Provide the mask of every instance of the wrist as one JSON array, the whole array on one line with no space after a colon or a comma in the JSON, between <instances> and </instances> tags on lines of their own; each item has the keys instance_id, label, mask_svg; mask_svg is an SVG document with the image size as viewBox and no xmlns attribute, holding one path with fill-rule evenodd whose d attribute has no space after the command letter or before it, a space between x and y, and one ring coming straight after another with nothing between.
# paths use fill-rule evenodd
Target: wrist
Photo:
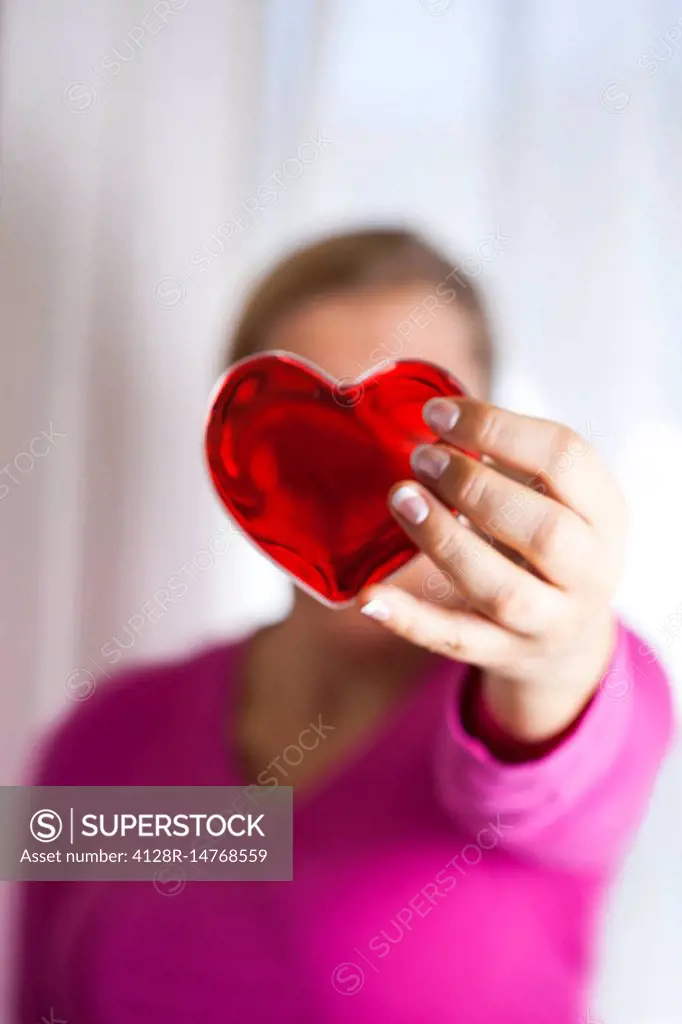
<instances>
[{"instance_id":1,"label":"wrist","mask_svg":"<svg viewBox=\"0 0 682 1024\"><path fill-rule=\"evenodd\" d=\"M482 698L492 718L512 737L522 742L540 743L561 734L577 721L588 705L608 668L615 647L617 624L614 615L609 611L608 618L583 635L575 649L549 661L536 673L512 677L499 673L485 672L482 679Z\"/></svg>"}]
</instances>

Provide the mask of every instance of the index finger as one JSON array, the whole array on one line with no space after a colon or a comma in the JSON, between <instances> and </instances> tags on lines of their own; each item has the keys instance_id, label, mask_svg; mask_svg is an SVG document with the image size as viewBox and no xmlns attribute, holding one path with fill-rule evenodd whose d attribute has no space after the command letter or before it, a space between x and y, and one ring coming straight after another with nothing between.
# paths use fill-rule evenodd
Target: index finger
<instances>
[{"instance_id":1,"label":"index finger","mask_svg":"<svg viewBox=\"0 0 682 1024\"><path fill-rule=\"evenodd\" d=\"M588 522L595 525L608 519L619 494L595 449L579 434L567 426L548 420L526 416L466 397L455 399L433 399L424 406L424 417L428 425L444 440L457 447L476 451L515 471L521 471L525 476L525 485L554 498L570 508Z\"/></svg>"}]
</instances>

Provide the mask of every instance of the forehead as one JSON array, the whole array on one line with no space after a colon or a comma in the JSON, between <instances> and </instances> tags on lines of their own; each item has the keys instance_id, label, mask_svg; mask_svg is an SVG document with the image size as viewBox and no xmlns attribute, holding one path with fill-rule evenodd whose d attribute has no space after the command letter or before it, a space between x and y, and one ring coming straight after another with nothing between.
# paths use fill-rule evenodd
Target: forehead
<instances>
[{"instance_id":1,"label":"forehead","mask_svg":"<svg viewBox=\"0 0 682 1024\"><path fill-rule=\"evenodd\" d=\"M277 321L265 338L265 348L281 348L314 362L336 379L359 376L385 359L419 358L435 362L453 372L466 386L476 390L474 378L478 371L474 345L474 330L471 316L459 306L456 300L438 297L434 286L417 285L398 289L333 296L310 301Z\"/></svg>"}]
</instances>

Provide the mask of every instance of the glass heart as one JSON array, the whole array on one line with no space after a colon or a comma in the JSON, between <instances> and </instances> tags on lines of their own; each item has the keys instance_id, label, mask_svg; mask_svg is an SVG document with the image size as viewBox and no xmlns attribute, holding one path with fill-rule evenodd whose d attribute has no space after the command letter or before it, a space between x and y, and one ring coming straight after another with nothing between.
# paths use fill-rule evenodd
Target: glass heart
<instances>
[{"instance_id":1,"label":"glass heart","mask_svg":"<svg viewBox=\"0 0 682 1024\"><path fill-rule=\"evenodd\" d=\"M411 359L382 364L346 386L336 382L317 366L284 352L270 352L243 359L228 370L217 386L208 421L205 440L208 465L216 490L229 514L257 547L315 597L330 605L349 604L366 585L384 580L412 559L418 550L388 511L387 494L400 479L414 478L408 459L415 446L438 440L422 419L422 407L432 397L465 395L463 387L450 373L432 363Z\"/></svg>"}]
</instances>

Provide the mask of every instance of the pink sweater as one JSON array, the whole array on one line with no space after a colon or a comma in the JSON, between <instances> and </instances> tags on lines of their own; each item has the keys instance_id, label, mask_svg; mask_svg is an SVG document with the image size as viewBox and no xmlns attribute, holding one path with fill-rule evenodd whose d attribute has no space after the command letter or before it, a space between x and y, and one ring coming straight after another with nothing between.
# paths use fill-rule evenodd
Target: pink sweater
<instances>
[{"instance_id":1,"label":"pink sweater","mask_svg":"<svg viewBox=\"0 0 682 1024\"><path fill-rule=\"evenodd\" d=\"M590 984L604 894L642 817L672 731L671 695L659 665L641 656L637 638L621 626L610 672L577 727L549 752L526 763L503 763L462 726L464 666L439 660L373 738L312 795L296 799L294 881L287 883L192 882L174 895L161 893L149 882L25 884L17 1020L23 1024L55 1019L74 1024L435 1024L578 1024L587 1018ZM237 688L229 685L245 645L215 648L180 662L136 669L100 689L56 730L43 755L37 781L47 785L243 785L226 738ZM285 757L268 774L287 784ZM317 722L318 737L333 723Z\"/></svg>"}]
</instances>

